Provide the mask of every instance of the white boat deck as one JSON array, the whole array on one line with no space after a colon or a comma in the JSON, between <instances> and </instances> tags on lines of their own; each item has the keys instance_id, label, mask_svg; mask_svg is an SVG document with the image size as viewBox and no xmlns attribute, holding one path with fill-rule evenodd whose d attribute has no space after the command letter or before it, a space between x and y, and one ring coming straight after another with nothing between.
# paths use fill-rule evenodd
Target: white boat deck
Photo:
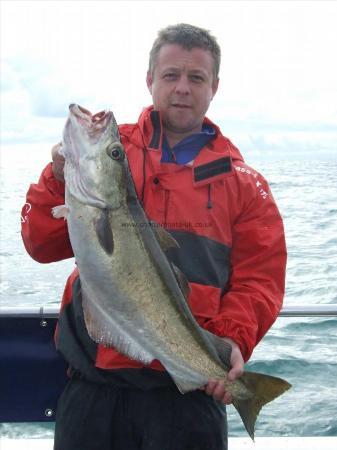
<instances>
[{"instance_id":1,"label":"white boat deck","mask_svg":"<svg viewBox=\"0 0 337 450\"><path fill-rule=\"evenodd\" d=\"M335 437L257 437L254 443L250 438L229 438L229 450L302 450L337 450L337 436ZM53 450L53 441L49 439L6 439L0 438L0 450Z\"/></svg>"}]
</instances>

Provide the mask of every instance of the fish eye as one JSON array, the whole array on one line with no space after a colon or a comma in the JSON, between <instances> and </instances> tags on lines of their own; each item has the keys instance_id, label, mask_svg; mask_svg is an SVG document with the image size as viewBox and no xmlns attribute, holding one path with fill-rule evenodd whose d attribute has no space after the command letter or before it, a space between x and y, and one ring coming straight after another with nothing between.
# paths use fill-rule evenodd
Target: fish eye
<instances>
[{"instance_id":1,"label":"fish eye","mask_svg":"<svg viewBox=\"0 0 337 450\"><path fill-rule=\"evenodd\" d=\"M124 159L125 153L124 155L124 150L121 144L119 143L114 143L108 147L106 151L108 155L108 156L117 161L121 161Z\"/></svg>"}]
</instances>

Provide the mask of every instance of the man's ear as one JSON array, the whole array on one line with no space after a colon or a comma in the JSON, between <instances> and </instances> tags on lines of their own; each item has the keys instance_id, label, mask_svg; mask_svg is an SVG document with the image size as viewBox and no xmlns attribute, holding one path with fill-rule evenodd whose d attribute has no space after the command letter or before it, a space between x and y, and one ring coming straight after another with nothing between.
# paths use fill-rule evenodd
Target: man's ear
<instances>
[{"instance_id":1,"label":"man's ear","mask_svg":"<svg viewBox=\"0 0 337 450\"><path fill-rule=\"evenodd\" d=\"M218 89L219 83L219 78L217 78L217 79L213 81L212 88L212 100L215 95Z\"/></svg>"},{"instance_id":2,"label":"man's ear","mask_svg":"<svg viewBox=\"0 0 337 450\"><path fill-rule=\"evenodd\" d=\"M153 81L153 77L150 71L147 72L146 80L147 86L150 93L151 95L152 93L152 87Z\"/></svg>"}]
</instances>

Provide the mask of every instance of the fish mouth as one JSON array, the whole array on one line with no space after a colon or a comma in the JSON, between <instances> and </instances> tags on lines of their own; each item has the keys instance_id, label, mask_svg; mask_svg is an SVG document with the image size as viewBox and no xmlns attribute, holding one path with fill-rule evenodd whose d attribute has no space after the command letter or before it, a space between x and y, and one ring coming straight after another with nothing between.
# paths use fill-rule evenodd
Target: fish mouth
<instances>
[{"instance_id":1,"label":"fish mouth","mask_svg":"<svg viewBox=\"0 0 337 450\"><path fill-rule=\"evenodd\" d=\"M77 104L73 103L74 104L70 104L69 107L70 112L76 115L82 116L82 115L90 117L92 116L91 112L83 107Z\"/></svg>"},{"instance_id":2,"label":"fish mouth","mask_svg":"<svg viewBox=\"0 0 337 450\"><path fill-rule=\"evenodd\" d=\"M93 114L88 110L79 105L75 104L70 104L69 107L70 113L80 126L88 131L89 134L95 136L95 135L103 133L108 126L111 121L112 117L112 112L108 110L103 110L95 114Z\"/></svg>"}]
</instances>

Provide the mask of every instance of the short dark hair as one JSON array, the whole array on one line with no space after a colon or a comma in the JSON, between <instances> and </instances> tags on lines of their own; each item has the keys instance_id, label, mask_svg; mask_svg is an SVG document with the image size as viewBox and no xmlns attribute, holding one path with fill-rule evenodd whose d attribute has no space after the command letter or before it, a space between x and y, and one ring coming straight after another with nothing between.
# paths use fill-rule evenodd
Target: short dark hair
<instances>
[{"instance_id":1,"label":"short dark hair","mask_svg":"<svg viewBox=\"0 0 337 450\"><path fill-rule=\"evenodd\" d=\"M166 44L177 44L185 49L190 50L194 48L201 48L210 51L214 61L214 80L218 79L221 56L221 50L219 45L216 40L216 38L211 35L209 31L189 24L181 23L180 24L172 25L160 30L150 52L149 65L149 72L153 74L157 58L161 48Z\"/></svg>"}]
</instances>

